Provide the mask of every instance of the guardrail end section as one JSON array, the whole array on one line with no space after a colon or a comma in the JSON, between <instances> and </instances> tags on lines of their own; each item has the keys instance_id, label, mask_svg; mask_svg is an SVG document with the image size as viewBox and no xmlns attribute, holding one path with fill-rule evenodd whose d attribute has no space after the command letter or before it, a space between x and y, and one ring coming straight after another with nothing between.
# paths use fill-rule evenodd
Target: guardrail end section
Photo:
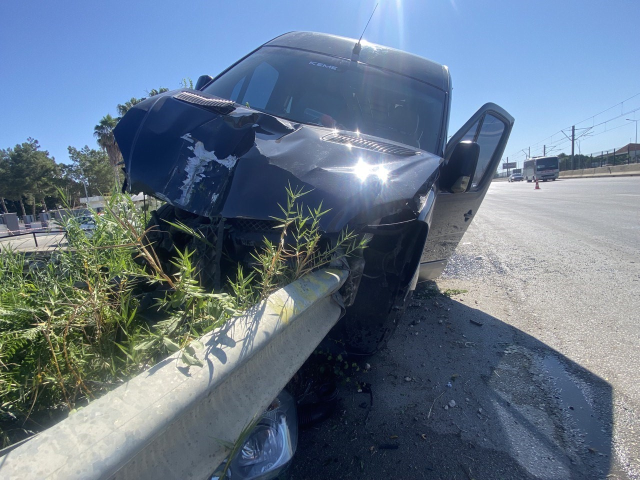
<instances>
[{"instance_id":1,"label":"guardrail end section","mask_svg":"<svg viewBox=\"0 0 640 480\"><path fill-rule=\"evenodd\" d=\"M272 294L267 301L267 306L273 311L279 311L280 320L285 324L289 323L296 316L301 312L307 309L316 301L320 298L330 295L338 291L348 276L349 271L343 270L327 269L311 273Z\"/></svg>"}]
</instances>

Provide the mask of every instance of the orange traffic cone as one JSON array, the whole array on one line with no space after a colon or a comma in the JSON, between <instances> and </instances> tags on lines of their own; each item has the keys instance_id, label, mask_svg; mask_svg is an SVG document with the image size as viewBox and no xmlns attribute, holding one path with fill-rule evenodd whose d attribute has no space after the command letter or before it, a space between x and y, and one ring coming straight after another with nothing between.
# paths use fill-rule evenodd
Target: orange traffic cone
<instances>
[{"instance_id":1,"label":"orange traffic cone","mask_svg":"<svg viewBox=\"0 0 640 480\"><path fill-rule=\"evenodd\" d=\"M538 189L540 189L539 183L537 179L536 178L535 187L536 191Z\"/></svg>"}]
</instances>

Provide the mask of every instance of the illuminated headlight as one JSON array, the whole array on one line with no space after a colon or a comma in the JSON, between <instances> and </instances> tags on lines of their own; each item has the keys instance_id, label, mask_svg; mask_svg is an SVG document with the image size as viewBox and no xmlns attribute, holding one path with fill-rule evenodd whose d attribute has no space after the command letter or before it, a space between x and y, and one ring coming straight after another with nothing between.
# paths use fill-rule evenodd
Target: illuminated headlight
<instances>
[{"instance_id":1,"label":"illuminated headlight","mask_svg":"<svg viewBox=\"0 0 640 480\"><path fill-rule=\"evenodd\" d=\"M346 167L343 166L329 167L325 169L330 172L343 173L353 174L363 185L376 184L381 187L389 181L391 177L391 173L385 165L381 164L368 164L361 157L355 165Z\"/></svg>"},{"instance_id":2,"label":"illuminated headlight","mask_svg":"<svg viewBox=\"0 0 640 480\"><path fill-rule=\"evenodd\" d=\"M282 391L267 410L250 433L242 446L229 461L229 464L225 478L232 480L267 480L277 477L289 464L295 452L297 444L297 415L295 402L288 392ZM210 480L219 480L223 474L227 461L225 461L216 470Z\"/></svg>"},{"instance_id":3,"label":"illuminated headlight","mask_svg":"<svg viewBox=\"0 0 640 480\"><path fill-rule=\"evenodd\" d=\"M368 164L361 159L360 159L354 168L354 173L360 181L364 182L370 177L374 177L382 183L386 183L389 177L389 173L387 169L382 165L372 165Z\"/></svg>"}]
</instances>

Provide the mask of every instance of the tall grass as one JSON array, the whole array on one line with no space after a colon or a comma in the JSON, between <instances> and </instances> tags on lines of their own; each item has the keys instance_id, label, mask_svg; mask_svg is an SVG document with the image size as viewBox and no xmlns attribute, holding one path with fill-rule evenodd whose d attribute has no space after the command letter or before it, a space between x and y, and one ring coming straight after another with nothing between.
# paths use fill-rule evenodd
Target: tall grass
<instances>
[{"instance_id":1,"label":"tall grass","mask_svg":"<svg viewBox=\"0 0 640 480\"><path fill-rule=\"evenodd\" d=\"M206 292L197 283L198 274L191 251L178 252L172 275L166 274L151 245L145 244L145 227L142 214L126 195L113 194L104 215L96 216L96 229L88 235L73 216L62 221L68 239L68 248L60 249L44 259L29 258L24 254L6 250L0 253L0 436L3 447L30 435L107 392L173 352L180 351L180 361L189 366L201 365L195 357L192 342L282 286L311 271L352 253L363 246L353 233L344 233L329 245L322 245L318 221L325 212L320 209L306 211L299 201L304 192L288 190L289 199L280 221L281 235L278 245L265 241L265 247L254 254L257 266L253 271L244 272L241 266L220 292ZM191 230L191 234L199 239L199 232Z\"/></svg>"}]
</instances>

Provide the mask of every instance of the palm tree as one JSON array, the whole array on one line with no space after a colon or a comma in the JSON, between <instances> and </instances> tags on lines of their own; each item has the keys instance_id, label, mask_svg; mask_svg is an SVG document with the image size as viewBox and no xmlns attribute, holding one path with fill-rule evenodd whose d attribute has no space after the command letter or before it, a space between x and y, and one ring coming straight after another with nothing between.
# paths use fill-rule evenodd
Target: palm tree
<instances>
[{"instance_id":1,"label":"palm tree","mask_svg":"<svg viewBox=\"0 0 640 480\"><path fill-rule=\"evenodd\" d=\"M130 109L137 104L146 99L144 98L138 98L132 97L132 98L123 104L118 104L117 107L118 112L120 116L118 120L124 116L128 111Z\"/></svg>"},{"instance_id":2,"label":"palm tree","mask_svg":"<svg viewBox=\"0 0 640 480\"><path fill-rule=\"evenodd\" d=\"M100 120L99 124L94 127L94 135L97 139L98 144L107 154L111 165L114 170L116 184L119 188L120 183L118 169L118 165L122 160L122 156L114 136L113 131L119 120L108 114Z\"/></svg>"},{"instance_id":3,"label":"palm tree","mask_svg":"<svg viewBox=\"0 0 640 480\"><path fill-rule=\"evenodd\" d=\"M169 91L169 89L165 87L162 87L158 89L152 89L152 90L147 92L149 98L150 97L155 96L165 92Z\"/></svg>"},{"instance_id":4,"label":"palm tree","mask_svg":"<svg viewBox=\"0 0 640 480\"><path fill-rule=\"evenodd\" d=\"M122 104L118 104L117 108L119 115L118 121L134 106L150 97L158 95L165 92L169 91L169 89L165 87L161 87L158 89L153 89L147 92L148 97L144 97L140 98L133 97L129 100Z\"/></svg>"},{"instance_id":5,"label":"palm tree","mask_svg":"<svg viewBox=\"0 0 640 480\"><path fill-rule=\"evenodd\" d=\"M108 155L110 164L113 167L117 186L119 187L120 183L119 170L118 166L122 159L122 155L113 135L113 131L119 121L132 107L146 99L148 97L138 98L134 97L122 104L117 104L117 109L120 117L112 117L109 113L100 120L99 124L94 127L94 135L97 139L98 144ZM157 95L168 91L168 88L162 87L158 89L153 89L147 93L149 97Z\"/></svg>"}]
</instances>

